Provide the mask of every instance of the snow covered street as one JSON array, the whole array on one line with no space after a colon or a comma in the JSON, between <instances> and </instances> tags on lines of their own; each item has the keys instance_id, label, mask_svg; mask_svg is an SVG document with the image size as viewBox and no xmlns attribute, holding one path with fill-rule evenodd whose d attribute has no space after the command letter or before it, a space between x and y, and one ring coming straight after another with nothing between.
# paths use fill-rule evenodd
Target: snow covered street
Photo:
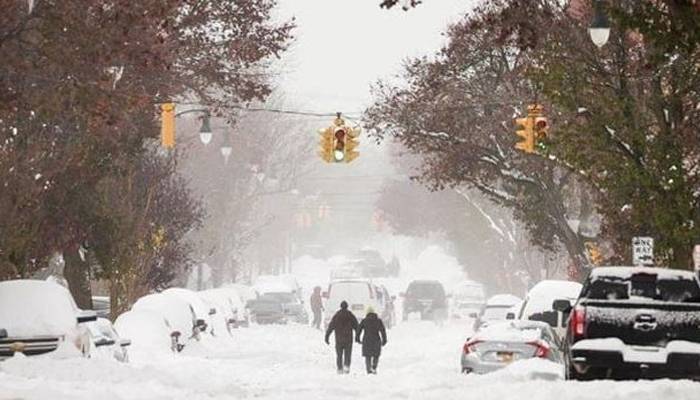
<instances>
[{"instance_id":1,"label":"snow covered street","mask_svg":"<svg viewBox=\"0 0 700 400\"><path fill-rule=\"evenodd\" d=\"M365 375L358 347L354 349L352 373L348 376L335 374L333 347L324 344L321 332L302 325L274 326L256 326L235 331L235 340L211 341L187 348L182 354L157 357L133 351L131 364L123 364L110 360L73 358L65 359L16 357L0 364L0 399L232 399L249 398L272 399L453 399L465 397L483 399L615 399L656 400L660 398L695 399L700 391L700 384L687 381L623 382L600 381L587 383L537 380L531 377L532 370L542 366L515 364L506 370L483 376L464 376L459 373L459 350L469 330L456 320L440 327L430 322L410 321L389 330L389 342L380 361L379 374L373 377Z\"/></svg>"}]
</instances>

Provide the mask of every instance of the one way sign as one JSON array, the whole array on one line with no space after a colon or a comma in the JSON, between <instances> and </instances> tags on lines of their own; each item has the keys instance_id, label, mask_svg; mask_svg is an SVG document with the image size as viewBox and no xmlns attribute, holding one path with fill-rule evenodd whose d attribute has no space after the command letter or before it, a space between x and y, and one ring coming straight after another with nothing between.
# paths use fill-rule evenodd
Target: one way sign
<instances>
[{"instance_id":1,"label":"one way sign","mask_svg":"<svg viewBox=\"0 0 700 400\"><path fill-rule=\"evenodd\" d=\"M637 266L652 265L655 263L653 262L654 256L654 239L650 237L634 237L632 241L633 255L633 265Z\"/></svg>"}]
</instances>

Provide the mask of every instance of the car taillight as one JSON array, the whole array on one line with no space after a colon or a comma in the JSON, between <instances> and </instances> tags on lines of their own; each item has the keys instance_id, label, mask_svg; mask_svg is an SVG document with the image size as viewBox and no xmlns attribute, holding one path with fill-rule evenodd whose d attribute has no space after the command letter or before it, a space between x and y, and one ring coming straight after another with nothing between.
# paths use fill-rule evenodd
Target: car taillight
<instances>
[{"instance_id":1,"label":"car taillight","mask_svg":"<svg viewBox=\"0 0 700 400\"><path fill-rule=\"evenodd\" d=\"M463 349L463 353L466 354L475 353L476 351L476 345L482 342L483 341L478 340L474 340L472 341L468 341L464 344Z\"/></svg>"},{"instance_id":2,"label":"car taillight","mask_svg":"<svg viewBox=\"0 0 700 400\"><path fill-rule=\"evenodd\" d=\"M574 308L571 318L571 322L574 336L577 337L583 337L586 332L586 320L585 309L579 306Z\"/></svg>"},{"instance_id":3,"label":"car taillight","mask_svg":"<svg viewBox=\"0 0 700 400\"><path fill-rule=\"evenodd\" d=\"M535 357L541 358L545 358L549 355L550 348L549 344L543 341L539 340L535 341L526 343L533 346L536 348L535 353Z\"/></svg>"}]
</instances>

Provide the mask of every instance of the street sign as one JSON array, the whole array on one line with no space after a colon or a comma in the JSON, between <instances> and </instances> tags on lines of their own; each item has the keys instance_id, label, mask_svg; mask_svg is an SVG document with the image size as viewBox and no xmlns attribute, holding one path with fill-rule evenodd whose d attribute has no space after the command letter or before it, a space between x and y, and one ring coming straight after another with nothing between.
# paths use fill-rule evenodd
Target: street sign
<instances>
[{"instance_id":1,"label":"street sign","mask_svg":"<svg viewBox=\"0 0 700 400\"><path fill-rule=\"evenodd\" d=\"M633 265L637 266L652 265L654 264L654 250L654 239L650 237L633 237L632 241L633 257Z\"/></svg>"},{"instance_id":2,"label":"street sign","mask_svg":"<svg viewBox=\"0 0 700 400\"><path fill-rule=\"evenodd\" d=\"M696 244L694 247L693 252L694 271L700 271L700 244Z\"/></svg>"}]
</instances>

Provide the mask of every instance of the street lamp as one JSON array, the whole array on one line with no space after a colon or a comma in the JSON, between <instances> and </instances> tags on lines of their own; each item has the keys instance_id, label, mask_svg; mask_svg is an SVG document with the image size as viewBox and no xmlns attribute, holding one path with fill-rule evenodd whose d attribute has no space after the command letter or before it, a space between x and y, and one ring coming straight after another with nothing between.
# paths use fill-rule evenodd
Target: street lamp
<instances>
[{"instance_id":1,"label":"street lamp","mask_svg":"<svg viewBox=\"0 0 700 400\"><path fill-rule=\"evenodd\" d=\"M225 160L225 163L228 163L229 158L232 152L232 147L230 143L230 139L228 131L227 133L224 140L220 148L221 153Z\"/></svg>"},{"instance_id":2,"label":"street lamp","mask_svg":"<svg viewBox=\"0 0 700 400\"><path fill-rule=\"evenodd\" d=\"M589 34L592 41L598 48L602 48L608 41L610 33L610 25L606 14L603 9L603 0L593 0L594 10L593 19L589 28Z\"/></svg>"},{"instance_id":3,"label":"street lamp","mask_svg":"<svg viewBox=\"0 0 700 400\"><path fill-rule=\"evenodd\" d=\"M201 142L206 146L211 142L213 135L212 130L210 126L210 115L207 111L202 118L202 125L199 133Z\"/></svg>"}]
</instances>

